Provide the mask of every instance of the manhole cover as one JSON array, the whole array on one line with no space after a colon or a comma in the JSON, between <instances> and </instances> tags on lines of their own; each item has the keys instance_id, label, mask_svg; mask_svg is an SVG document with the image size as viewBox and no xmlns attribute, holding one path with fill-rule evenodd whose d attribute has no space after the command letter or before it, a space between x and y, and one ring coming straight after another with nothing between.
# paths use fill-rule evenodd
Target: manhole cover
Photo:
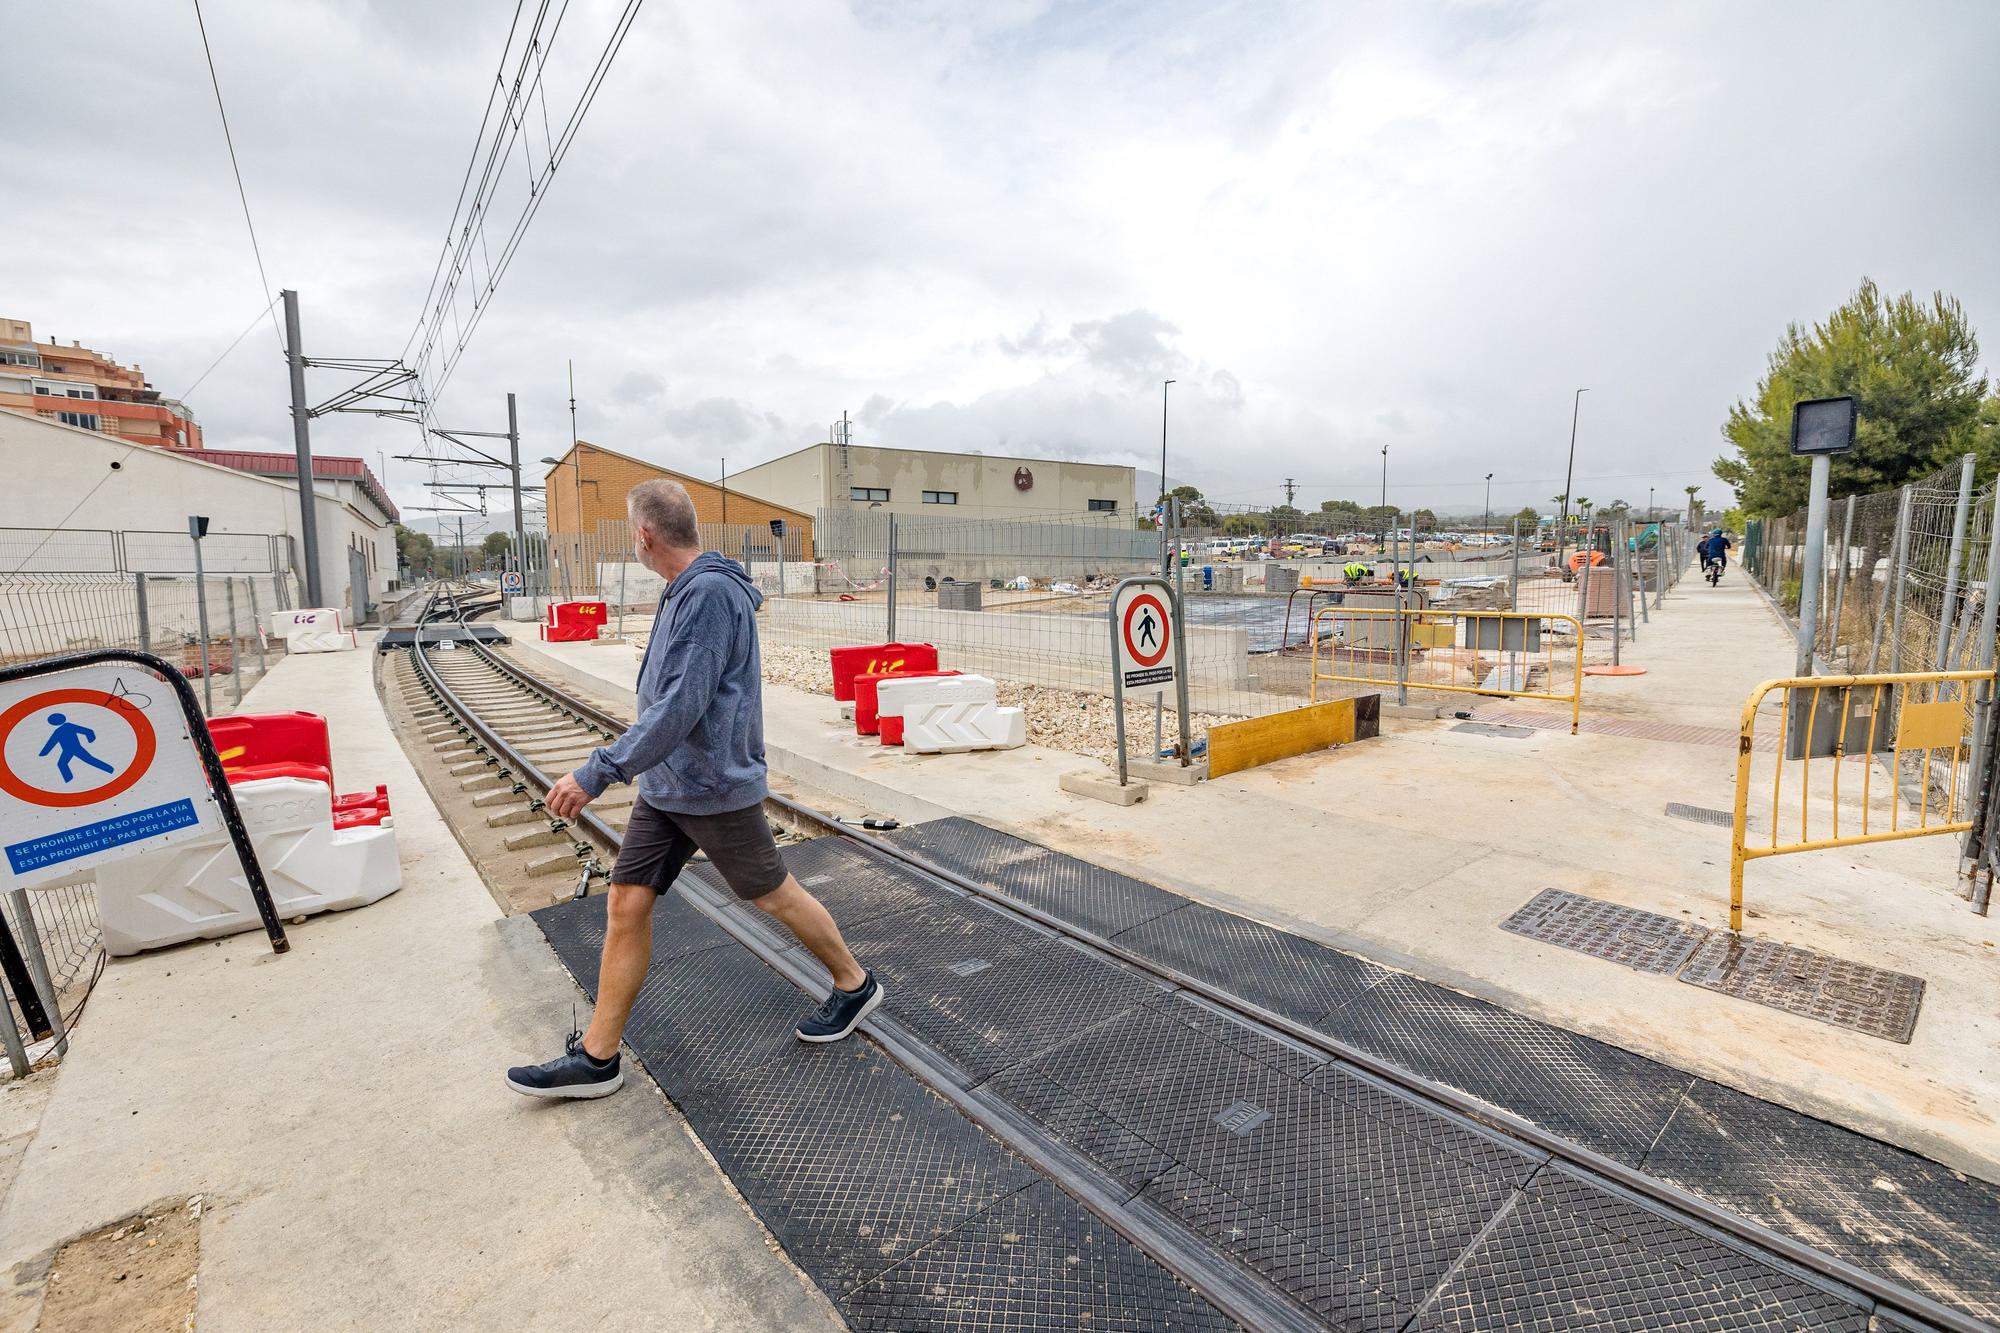
<instances>
[{"instance_id":1,"label":"manhole cover","mask_svg":"<svg viewBox=\"0 0 2000 1333\"><path fill-rule=\"evenodd\" d=\"M1705 930L1665 916L1556 889L1546 889L1500 924L1505 930L1651 973L1672 974L1683 965L1707 935Z\"/></svg>"},{"instance_id":2,"label":"manhole cover","mask_svg":"<svg viewBox=\"0 0 2000 1333\"><path fill-rule=\"evenodd\" d=\"M1924 994L1924 979L1847 961L1797 946L1738 936L1718 930L1702 943L1679 976L1684 982L1824 1022L1900 1043L1909 1043Z\"/></svg>"},{"instance_id":3,"label":"manhole cover","mask_svg":"<svg viewBox=\"0 0 2000 1333\"><path fill-rule=\"evenodd\" d=\"M1688 821L1725 827L1733 827L1733 811L1695 806L1677 802L1668 802L1665 807L1666 815Z\"/></svg>"},{"instance_id":4,"label":"manhole cover","mask_svg":"<svg viewBox=\"0 0 2000 1333\"><path fill-rule=\"evenodd\" d=\"M1497 737L1518 739L1530 737L1536 733L1530 728L1474 721L1458 722L1450 731Z\"/></svg>"}]
</instances>

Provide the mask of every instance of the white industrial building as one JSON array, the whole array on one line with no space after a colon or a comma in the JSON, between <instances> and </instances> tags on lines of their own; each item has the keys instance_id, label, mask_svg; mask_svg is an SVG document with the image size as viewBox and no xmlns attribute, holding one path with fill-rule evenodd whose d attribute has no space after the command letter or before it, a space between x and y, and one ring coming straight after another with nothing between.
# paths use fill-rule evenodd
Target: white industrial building
<instances>
[{"instance_id":1,"label":"white industrial building","mask_svg":"<svg viewBox=\"0 0 2000 1333\"><path fill-rule=\"evenodd\" d=\"M159 548L162 563L183 558L189 515L208 517L210 535L264 534L280 538L279 567L294 566L304 596L302 521L294 477L239 470L246 455L217 454L237 460L236 468L203 460L203 452L142 445L15 411L0 409L0 473L7 481L0 493L0 529L44 530L59 523L64 533L122 532L128 557L133 553L132 533L147 538L140 545ZM354 611L357 586L365 603L376 604L396 576L395 509L363 468L360 475L315 477L315 510L322 595L327 604ZM59 539L27 543L17 557L26 571L67 571L65 552L84 545ZM227 573L225 543L215 543L210 573ZM7 541L9 553L24 542Z\"/></svg>"},{"instance_id":2,"label":"white industrial building","mask_svg":"<svg viewBox=\"0 0 2000 1333\"><path fill-rule=\"evenodd\" d=\"M1056 460L828 443L819 443L729 476L730 486L779 505L808 512L869 509L937 517L998 518L1091 513L1136 516L1136 476L1133 467Z\"/></svg>"}]
</instances>

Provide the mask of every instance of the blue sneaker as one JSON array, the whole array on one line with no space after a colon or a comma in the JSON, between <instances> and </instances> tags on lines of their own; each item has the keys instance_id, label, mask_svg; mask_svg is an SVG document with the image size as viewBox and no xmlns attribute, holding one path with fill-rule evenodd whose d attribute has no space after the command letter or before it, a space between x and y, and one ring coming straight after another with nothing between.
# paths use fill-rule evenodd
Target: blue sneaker
<instances>
[{"instance_id":1,"label":"blue sneaker","mask_svg":"<svg viewBox=\"0 0 2000 1333\"><path fill-rule=\"evenodd\" d=\"M527 1096L558 1099L593 1099L612 1095L622 1086L623 1077L620 1056L616 1052L607 1062L598 1062L583 1049L580 1032L574 1031L567 1037L564 1056L540 1065L509 1068L506 1075L507 1086Z\"/></svg>"},{"instance_id":2,"label":"blue sneaker","mask_svg":"<svg viewBox=\"0 0 2000 1333\"><path fill-rule=\"evenodd\" d=\"M871 971L866 973L863 986L852 992L833 989L818 1009L798 1025L796 1033L800 1040L815 1043L827 1043L839 1041L850 1035L860 1023L882 1003L885 997L884 990Z\"/></svg>"}]
</instances>

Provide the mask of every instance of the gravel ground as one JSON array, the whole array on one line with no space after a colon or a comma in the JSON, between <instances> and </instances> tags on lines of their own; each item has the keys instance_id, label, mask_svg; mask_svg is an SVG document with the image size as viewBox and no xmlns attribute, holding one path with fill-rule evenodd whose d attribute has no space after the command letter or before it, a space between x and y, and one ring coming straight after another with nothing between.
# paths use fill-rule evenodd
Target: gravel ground
<instances>
[{"instance_id":1,"label":"gravel ground","mask_svg":"<svg viewBox=\"0 0 2000 1333\"><path fill-rule=\"evenodd\" d=\"M1089 693L996 679L998 703L1023 708L1027 718L1028 742L1097 759L1109 765L1115 763L1116 732L1113 706L1110 698ZM770 682L825 695L832 694L831 664L826 650L767 643L762 644L763 677ZM1127 704L1128 754L1141 758L1150 742L1153 710L1150 701ZM1190 731L1198 743L1212 724L1233 720L1223 715L1195 713L1190 716ZM1170 739L1174 725L1169 717L1167 727Z\"/></svg>"}]
</instances>

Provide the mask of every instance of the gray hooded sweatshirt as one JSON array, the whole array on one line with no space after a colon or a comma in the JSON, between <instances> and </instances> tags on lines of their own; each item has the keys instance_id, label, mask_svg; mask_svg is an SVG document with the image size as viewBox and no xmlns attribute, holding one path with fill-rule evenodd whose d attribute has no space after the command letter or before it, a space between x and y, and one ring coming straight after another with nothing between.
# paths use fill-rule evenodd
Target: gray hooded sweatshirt
<instances>
[{"instance_id":1,"label":"gray hooded sweatshirt","mask_svg":"<svg viewBox=\"0 0 2000 1333\"><path fill-rule=\"evenodd\" d=\"M641 799L667 813L714 814L757 805L767 794L761 699L761 670L755 616L763 596L737 563L715 552L702 552L666 589L638 675L638 719L614 743L593 751L577 772L577 781L594 798L615 782L637 781Z\"/></svg>"}]
</instances>

